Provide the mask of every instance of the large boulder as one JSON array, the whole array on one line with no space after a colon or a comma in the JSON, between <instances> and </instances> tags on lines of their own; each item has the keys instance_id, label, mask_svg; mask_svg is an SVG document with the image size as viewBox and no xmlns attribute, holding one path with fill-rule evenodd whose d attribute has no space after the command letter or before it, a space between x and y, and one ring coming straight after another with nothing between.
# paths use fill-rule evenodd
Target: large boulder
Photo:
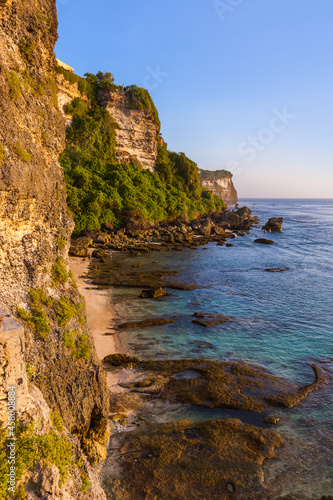
<instances>
[{"instance_id":1,"label":"large boulder","mask_svg":"<svg viewBox=\"0 0 333 500\"><path fill-rule=\"evenodd\" d=\"M143 219L136 217L129 217L127 221L126 222L126 234L130 237L135 237L142 234L143 232L148 230L151 228L151 224L149 223L148 219Z\"/></svg>"},{"instance_id":2,"label":"large boulder","mask_svg":"<svg viewBox=\"0 0 333 500\"><path fill-rule=\"evenodd\" d=\"M201 219L196 220L191 223L191 226L194 232L199 235L208 237L211 235L212 229L213 224L211 219L209 218L204 218L206 219L201 218Z\"/></svg>"},{"instance_id":3,"label":"large boulder","mask_svg":"<svg viewBox=\"0 0 333 500\"><path fill-rule=\"evenodd\" d=\"M90 245L91 245L93 241L92 238L88 237L79 237L71 240L71 245L69 251L69 255L77 257L87 257L88 255L88 249Z\"/></svg>"},{"instance_id":4,"label":"large boulder","mask_svg":"<svg viewBox=\"0 0 333 500\"><path fill-rule=\"evenodd\" d=\"M252 212L248 207L244 206L236 211L236 214L240 217L251 217Z\"/></svg>"},{"instance_id":5,"label":"large boulder","mask_svg":"<svg viewBox=\"0 0 333 500\"><path fill-rule=\"evenodd\" d=\"M274 218L270 218L262 229L269 232L282 232L282 228L283 220L285 220L281 217L279 218L275 217L272 217Z\"/></svg>"},{"instance_id":6,"label":"large boulder","mask_svg":"<svg viewBox=\"0 0 333 500\"><path fill-rule=\"evenodd\" d=\"M110 237L111 236L107 233L99 230L86 230L83 235L92 239L93 243L100 244L105 244L109 243Z\"/></svg>"},{"instance_id":7,"label":"large boulder","mask_svg":"<svg viewBox=\"0 0 333 500\"><path fill-rule=\"evenodd\" d=\"M113 234L115 231L115 229L113 225L108 223L104 223L103 225L102 223L102 229L105 233L106 232L110 234Z\"/></svg>"}]
</instances>

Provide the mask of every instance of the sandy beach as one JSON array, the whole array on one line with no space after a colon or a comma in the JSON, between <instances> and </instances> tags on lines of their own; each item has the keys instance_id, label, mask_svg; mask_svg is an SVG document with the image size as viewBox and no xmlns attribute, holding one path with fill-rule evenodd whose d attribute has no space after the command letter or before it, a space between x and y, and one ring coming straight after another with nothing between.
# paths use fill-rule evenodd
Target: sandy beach
<instances>
[{"instance_id":1,"label":"sandy beach","mask_svg":"<svg viewBox=\"0 0 333 500\"><path fill-rule=\"evenodd\" d=\"M80 293L85 297L86 303L86 310L88 326L93 337L98 357L101 361L106 356L118 352L120 347L116 339L112 334L114 330L114 325L117 321L117 314L112 306L110 292L109 290L100 290L92 285L87 277L88 270L90 262L90 258L76 258L70 257L70 268L72 272Z\"/></svg>"},{"instance_id":2,"label":"sandy beach","mask_svg":"<svg viewBox=\"0 0 333 500\"><path fill-rule=\"evenodd\" d=\"M110 290L101 290L93 286L87 276L89 266L90 262L90 258L80 258L70 257L69 261L71 270L78 287L80 293L84 296L86 303L86 310L88 327L92 335L98 356L101 361L108 355L116 353L124 353L126 349L118 338L115 326L119 319L113 305ZM107 373L107 381L110 392L117 393L127 391L118 385L121 382L127 382L133 378L133 373L129 370L116 370Z\"/></svg>"}]
</instances>

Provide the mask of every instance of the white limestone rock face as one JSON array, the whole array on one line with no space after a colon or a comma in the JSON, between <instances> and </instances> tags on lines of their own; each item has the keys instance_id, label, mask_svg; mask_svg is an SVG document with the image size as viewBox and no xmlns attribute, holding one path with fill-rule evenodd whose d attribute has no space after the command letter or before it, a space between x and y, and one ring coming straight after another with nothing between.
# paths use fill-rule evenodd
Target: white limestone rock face
<instances>
[{"instance_id":1,"label":"white limestone rock face","mask_svg":"<svg viewBox=\"0 0 333 500\"><path fill-rule=\"evenodd\" d=\"M124 163L139 162L144 169L154 170L157 156L157 151L159 130L159 126L155 121L149 109L132 109L124 91L120 90L115 92L104 92L99 97L101 103L106 110L110 112L119 127L116 132L116 153L118 161Z\"/></svg>"},{"instance_id":2,"label":"white limestone rock face","mask_svg":"<svg viewBox=\"0 0 333 500\"><path fill-rule=\"evenodd\" d=\"M201 182L202 186L212 191L216 195L222 199L227 205L233 205L237 203L238 199L237 192L234 186L231 173L224 171L215 171L200 170L201 176Z\"/></svg>"},{"instance_id":3,"label":"white limestone rock face","mask_svg":"<svg viewBox=\"0 0 333 500\"><path fill-rule=\"evenodd\" d=\"M84 100L88 105L89 103L88 98L80 92L77 82L72 84L66 80L62 74L56 74L57 93L58 105L59 109L65 120L66 126L70 126L72 121L72 116L66 112L66 106L71 103L74 98L80 98Z\"/></svg>"}]
</instances>

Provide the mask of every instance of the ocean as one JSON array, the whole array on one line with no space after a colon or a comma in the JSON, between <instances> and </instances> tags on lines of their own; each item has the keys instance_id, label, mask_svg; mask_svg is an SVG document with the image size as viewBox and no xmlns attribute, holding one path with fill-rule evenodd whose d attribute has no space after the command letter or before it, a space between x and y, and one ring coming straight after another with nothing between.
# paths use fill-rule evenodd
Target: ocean
<instances>
[{"instance_id":1,"label":"ocean","mask_svg":"<svg viewBox=\"0 0 333 500\"><path fill-rule=\"evenodd\" d=\"M167 359L200 358L218 360L243 360L264 368L271 373L300 384L312 383L315 378L310 363L321 362L332 378L333 370L333 199L241 199L240 206L247 205L260 220L260 224L244 236L231 240L234 246L229 248L211 243L195 250L187 249L182 252L162 252L136 257L135 262L154 269L174 269L178 271L177 281L195 284L197 289L183 291L171 290L172 295L163 301L140 300L138 289L111 289L113 303L123 321L137 320L152 316L176 316L176 324L148 328L144 332L134 330L126 334L129 346L140 359ZM325 388L313 393L300 405L290 410L277 409L275 414L281 418L281 424L275 429L288 441L280 458L273 460L266 472L266 479L279 494L297 493L305 498L318 499L324 494L333 494L333 426L332 383ZM182 418L205 420L230 416L228 412L183 407L169 412L156 410L156 421L176 420ZM253 243L255 239L264 236L261 226L272 216L284 217L283 233L266 236L275 241L275 245L261 245ZM208 329L192 324L194 312L221 314L235 318L232 322ZM114 254L120 265L133 257ZM290 268L283 272L266 272L267 268ZM198 341L206 342L205 347L198 346Z\"/></svg>"}]
</instances>

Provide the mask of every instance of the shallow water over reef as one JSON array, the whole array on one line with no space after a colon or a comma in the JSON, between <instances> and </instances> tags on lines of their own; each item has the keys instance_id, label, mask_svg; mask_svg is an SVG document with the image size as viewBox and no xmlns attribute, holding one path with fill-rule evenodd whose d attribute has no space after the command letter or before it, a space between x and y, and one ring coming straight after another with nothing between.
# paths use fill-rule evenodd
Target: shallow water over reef
<instances>
[{"instance_id":1,"label":"shallow water over reef","mask_svg":"<svg viewBox=\"0 0 333 500\"><path fill-rule=\"evenodd\" d=\"M233 248L221 247L213 243L195 250L187 249L182 252L163 252L134 257L119 253L113 255L113 264L120 266L141 264L143 269L171 269L179 271L174 281L195 284L198 288L191 290L169 290L172 295L160 301L139 298L141 290L120 288L111 290L114 304L122 321L138 320L153 316L158 317L171 316L177 321L173 324L128 331L126 336L133 353L142 359L167 359L200 358L216 360L243 360L262 367L274 374L300 384L311 383L314 377L310 363L321 362L333 380L333 200L241 200L241 205L248 205L264 224L272 215L284 217L284 233L268 235L278 244L268 246L253 244L254 239L263 236L261 225L251 230L249 234L232 240ZM286 410L278 409L273 413L281 418L281 424L273 429L281 433L288 443L266 471L266 479L277 496L292 493L304 498L320 499L322 495L333 494L333 392L331 382L327 387L313 393L297 407ZM156 408L156 421L170 421L183 418L202 420L213 418L226 418L228 411L212 410L212 418L206 410L187 408L170 408L166 411ZM192 323L194 312L204 312L231 316L235 321L206 329ZM266 272L267 268L290 268L283 272Z\"/></svg>"}]
</instances>

